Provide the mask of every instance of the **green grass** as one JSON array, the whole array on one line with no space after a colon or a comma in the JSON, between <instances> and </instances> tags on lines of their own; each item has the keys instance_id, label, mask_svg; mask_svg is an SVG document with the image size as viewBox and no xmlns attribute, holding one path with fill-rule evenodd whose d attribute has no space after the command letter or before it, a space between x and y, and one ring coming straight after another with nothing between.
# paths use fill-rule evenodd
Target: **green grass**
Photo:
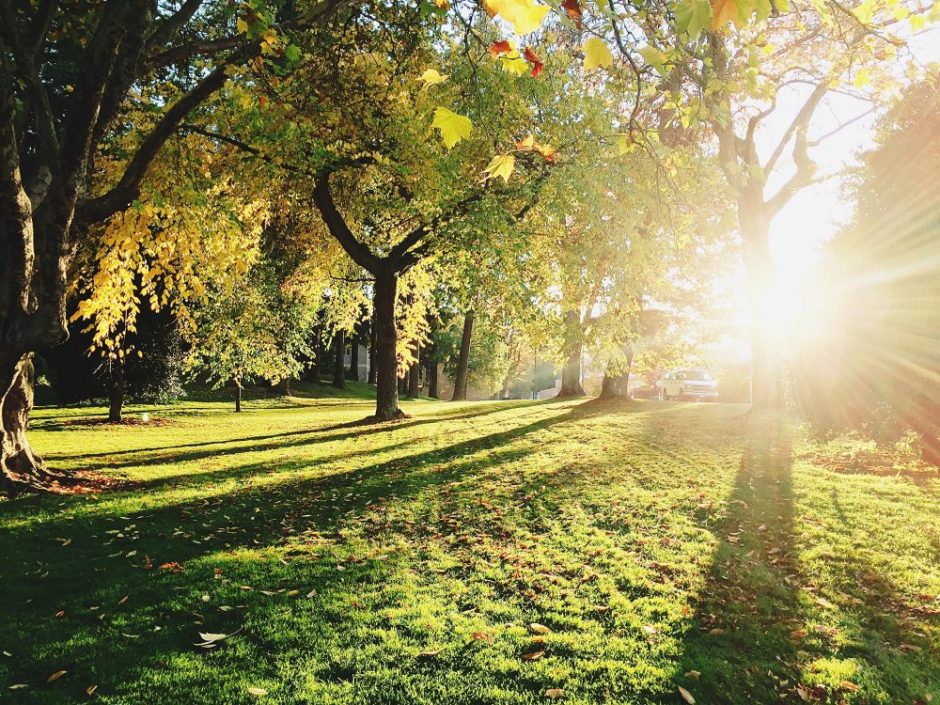
<instances>
[{"instance_id":1,"label":"green grass","mask_svg":"<svg viewBox=\"0 0 940 705\"><path fill-rule=\"evenodd\" d=\"M195 401L149 411L170 424L114 428L69 424L101 409L39 409L31 439L53 467L94 471L132 481L135 485L94 496L34 496L0 503L0 651L0 703L67 703L92 699L109 703L429 703L544 703L557 694L564 703L681 703L680 685L702 703L940 703L940 483L935 472L866 474L864 464L839 462L783 423L749 421L742 406L644 402L608 404L573 402L405 403L411 418L393 425L350 426L372 408L362 385L342 398L252 400L238 416L227 401ZM231 635L210 650L197 646L200 631Z\"/></svg>"}]
</instances>

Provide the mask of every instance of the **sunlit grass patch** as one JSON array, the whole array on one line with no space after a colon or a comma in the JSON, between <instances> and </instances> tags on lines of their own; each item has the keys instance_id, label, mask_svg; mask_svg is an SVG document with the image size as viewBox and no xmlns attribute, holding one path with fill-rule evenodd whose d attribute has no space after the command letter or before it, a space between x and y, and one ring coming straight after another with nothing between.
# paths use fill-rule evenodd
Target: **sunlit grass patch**
<instances>
[{"instance_id":1,"label":"sunlit grass patch","mask_svg":"<svg viewBox=\"0 0 940 705\"><path fill-rule=\"evenodd\" d=\"M120 475L137 484L132 489L88 497L30 497L0 505L1 602L8 611L0 626L0 683L10 702L57 703L86 698L85 689L96 684L95 697L111 703L400 703L681 702L680 684L701 703L796 702L896 703L938 696L939 530L937 489L902 476L842 475L817 462L809 442L783 421L757 426L742 407L651 402L445 403L421 401L405 406L412 418L384 426L355 426L369 407L358 398L324 397L283 403L251 402L240 416L214 401L153 410L175 421L162 427L64 428L61 419L90 410L40 410L33 441L58 466Z\"/></svg>"}]
</instances>

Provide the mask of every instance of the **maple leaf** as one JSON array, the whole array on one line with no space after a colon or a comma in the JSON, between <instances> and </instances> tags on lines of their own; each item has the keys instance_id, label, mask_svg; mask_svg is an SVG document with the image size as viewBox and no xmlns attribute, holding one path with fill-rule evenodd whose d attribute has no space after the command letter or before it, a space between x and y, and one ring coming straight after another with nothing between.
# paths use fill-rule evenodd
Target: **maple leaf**
<instances>
[{"instance_id":1,"label":"maple leaf","mask_svg":"<svg viewBox=\"0 0 940 705\"><path fill-rule=\"evenodd\" d=\"M582 48L585 57L584 64L585 70L592 70L598 67L608 67L612 65L613 61L613 57L609 48L601 38L593 37L584 42Z\"/></svg>"},{"instance_id":2,"label":"maple leaf","mask_svg":"<svg viewBox=\"0 0 940 705\"><path fill-rule=\"evenodd\" d=\"M432 124L432 128L436 128L440 131L442 140L448 149L452 148L455 144L461 140L469 137L472 131L472 123L470 119L464 116L459 115L443 107L435 108Z\"/></svg>"},{"instance_id":3,"label":"maple leaf","mask_svg":"<svg viewBox=\"0 0 940 705\"><path fill-rule=\"evenodd\" d=\"M538 29L550 9L548 5L543 5L531 0L483 0L484 7L490 17L499 16L511 24L518 34L526 34Z\"/></svg>"},{"instance_id":4,"label":"maple leaf","mask_svg":"<svg viewBox=\"0 0 940 705\"><path fill-rule=\"evenodd\" d=\"M532 65L531 76L534 78L540 74L544 66L544 64L535 52L534 50L527 46L524 50L523 54L526 61Z\"/></svg>"},{"instance_id":5,"label":"maple leaf","mask_svg":"<svg viewBox=\"0 0 940 705\"><path fill-rule=\"evenodd\" d=\"M562 9L564 9L567 16L575 23L576 27L580 29L582 25L582 10L579 3L579 0L564 0L561 4Z\"/></svg>"},{"instance_id":6,"label":"maple leaf","mask_svg":"<svg viewBox=\"0 0 940 705\"><path fill-rule=\"evenodd\" d=\"M740 27L742 23L738 7L735 0L712 0L711 6L712 14L712 28L717 31L722 31L730 21L735 27Z\"/></svg>"},{"instance_id":7,"label":"maple leaf","mask_svg":"<svg viewBox=\"0 0 940 705\"><path fill-rule=\"evenodd\" d=\"M494 58L512 51L512 46L508 40L503 39L492 43L488 49L490 56Z\"/></svg>"},{"instance_id":8,"label":"maple leaf","mask_svg":"<svg viewBox=\"0 0 940 705\"><path fill-rule=\"evenodd\" d=\"M651 46L647 46L638 50L646 63L659 70L661 70L668 57L661 51Z\"/></svg>"},{"instance_id":9,"label":"maple leaf","mask_svg":"<svg viewBox=\"0 0 940 705\"><path fill-rule=\"evenodd\" d=\"M424 82L422 89L423 91L434 85L440 84L447 80L448 76L440 74L437 70L430 68L423 72L421 76L419 76L417 80Z\"/></svg>"},{"instance_id":10,"label":"maple leaf","mask_svg":"<svg viewBox=\"0 0 940 705\"><path fill-rule=\"evenodd\" d=\"M682 0L675 9L677 27L681 31L687 32L693 39L697 38L710 23L712 10L709 0Z\"/></svg>"},{"instance_id":11,"label":"maple leaf","mask_svg":"<svg viewBox=\"0 0 940 705\"><path fill-rule=\"evenodd\" d=\"M507 183L514 169L515 156L511 155L495 155L484 170L485 175L484 180L485 181L491 178L502 177Z\"/></svg>"}]
</instances>

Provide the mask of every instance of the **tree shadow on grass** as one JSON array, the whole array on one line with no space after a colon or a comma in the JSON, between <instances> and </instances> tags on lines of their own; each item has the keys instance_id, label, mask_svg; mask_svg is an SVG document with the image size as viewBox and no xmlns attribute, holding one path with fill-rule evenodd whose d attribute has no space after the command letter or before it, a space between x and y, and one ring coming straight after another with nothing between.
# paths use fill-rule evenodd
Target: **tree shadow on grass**
<instances>
[{"instance_id":1,"label":"tree shadow on grass","mask_svg":"<svg viewBox=\"0 0 940 705\"><path fill-rule=\"evenodd\" d=\"M39 521L19 501L0 508L10 522L0 537L0 555L5 556L0 601L12 614L0 624L0 642L20 657L0 662L0 684L26 683L31 687L12 693L24 702L61 702L65 696L78 697L89 683L100 682L103 690L133 692L134 674L143 669L151 673L175 659L190 660L200 652L192 646L200 630L229 633L244 625L250 609L238 607L289 597L276 590L301 587L276 578L270 553L263 557L264 569L254 574L240 554L310 536L314 542L330 541L351 518L373 513L380 516L387 501L404 501L457 480L466 481L494 466L512 462L533 451L530 445L506 447L577 415L577 406L522 425L402 458L314 478L291 479L291 473L310 463L281 464L276 479L265 481L265 463L216 472L210 478L259 476L243 482L239 489L188 501L170 501L159 507L129 513L117 492L99 503L85 498L69 498ZM321 566L313 554L303 574L303 588L329 594L337 580L370 573L372 580L389 580L385 567L352 561L347 570L337 571L335 555ZM235 609L205 617L198 593L216 588L212 567L226 561L244 566L233 570L234 578L268 583L251 587L273 591L275 596L240 590L238 585L225 583L226 600ZM48 675L66 669L72 676L46 685ZM46 498L44 510L54 509L50 498ZM247 630L245 638L261 638Z\"/></svg>"},{"instance_id":2,"label":"tree shadow on grass","mask_svg":"<svg viewBox=\"0 0 940 705\"><path fill-rule=\"evenodd\" d=\"M719 543L698 602L694 624L686 638L678 680L700 703L772 703L790 697L798 682L796 631L801 623L797 592L801 579L794 541L794 516L790 442L784 429L775 420L753 418L732 490L718 523L712 529ZM676 702L677 695L663 702Z\"/></svg>"},{"instance_id":3,"label":"tree shadow on grass","mask_svg":"<svg viewBox=\"0 0 940 705\"><path fill-rule=\"evenodd\" d=\"M302 429L280 433L238 437L219 440L174 445L78 454L63 454L49 453L44 455L47 461L70 459L92 460L80 469L99 471L117 468L164 464L170 462L186 462L220 456L304 446L317 443L329 443L383 433L391 433L420 426L448 421L472 419L507 410L515 407L475 409L458 413L438 414L380 426L355 427L348 424L336 424L320 428ZM237 447L218 448L227 445L237 445Z\"/></svg>"}]
</instances>

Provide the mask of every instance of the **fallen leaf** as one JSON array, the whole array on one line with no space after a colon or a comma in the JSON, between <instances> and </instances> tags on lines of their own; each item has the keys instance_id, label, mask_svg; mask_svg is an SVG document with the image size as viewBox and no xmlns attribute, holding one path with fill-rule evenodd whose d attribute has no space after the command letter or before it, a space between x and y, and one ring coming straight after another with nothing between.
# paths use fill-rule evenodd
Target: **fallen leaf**
<instances>
[{"instance_id":1,"label":"fallen leaf","mask_svg":"<svg viewBox=\"0 0 940 705\"><path fill-rule=\"evenodd\" d=\"M551 632L549 628L541 624L533 622L529 624L529 628L533 633L538 634L547 634Z\"/></svg>"},{"instance_id":2,"label":"fallen leaf","mask_svg":"<svg viewBox=\"0 0 940 705\"><path fill-rule=\"evenodd\" d=\"M696 680L700 679L701 673L696 670L690 670L685 673L684 676L691 679Z\"/></svg>"},{"instance_id":3,"label":"fallen leaf","mask_svg":"<svg viewBox=\"0 0 940 705\"><path fill-rule=\"evenodd\" d=\"M537 660L541 658L546 654L545 650L539 650L522 655L521 660L529 662Z\"/></svg>"},{"instance_id":4,"label":"fallen leaf","mask_svg":"<svg viewBox=\"0 0 940 705\"><path fill-rule=\"evenodd\" d=\"M47 683L54 682L63 676L68 672L65 670L60 670L51 674L47 679Z\"/></svg>"},{"instance_id":5,"label":"fallen leaf","mask_svg":"<svg viewBox=\"0 0 940 705\"><path fill-rule=\"evenodd\" d=\"M268 690L258 687L251 686L247 688L248 692L253 695L258 696L264 696L268 694Z\"/></svg>"},{"instance_id":6,"label":"fallen leaf","mask_svg":"<svg viewBox=\"0 0 940 705\"><path fill-rule=\"evenodd\" d=\"M89 696L93 695L96 691L98 687L96 684L95 684L88 686L85 690L86 694Z\"/></svg>"},{"instance_id":7,"label":"fallen leaf","mask_svg":"<svg viewBox=\"0 0 940 705\"><path fill-rule=\"evenodd\" d=\"M564 697L564 690L561 688L550 688L545 691L544 695L548 698L555 699Z\"/></svg>"},{"instance_id":8,"label":"fallen leaf","mask_svg":"<svg viewBox=\"0 0 940 705\"><path fill-rule=\"evenodd\" d=\"M692 694L687 690L681 686L678 686L678 691L683 700L690 705L694 705L696 701Z\"/></svg>"}]
</instances>

